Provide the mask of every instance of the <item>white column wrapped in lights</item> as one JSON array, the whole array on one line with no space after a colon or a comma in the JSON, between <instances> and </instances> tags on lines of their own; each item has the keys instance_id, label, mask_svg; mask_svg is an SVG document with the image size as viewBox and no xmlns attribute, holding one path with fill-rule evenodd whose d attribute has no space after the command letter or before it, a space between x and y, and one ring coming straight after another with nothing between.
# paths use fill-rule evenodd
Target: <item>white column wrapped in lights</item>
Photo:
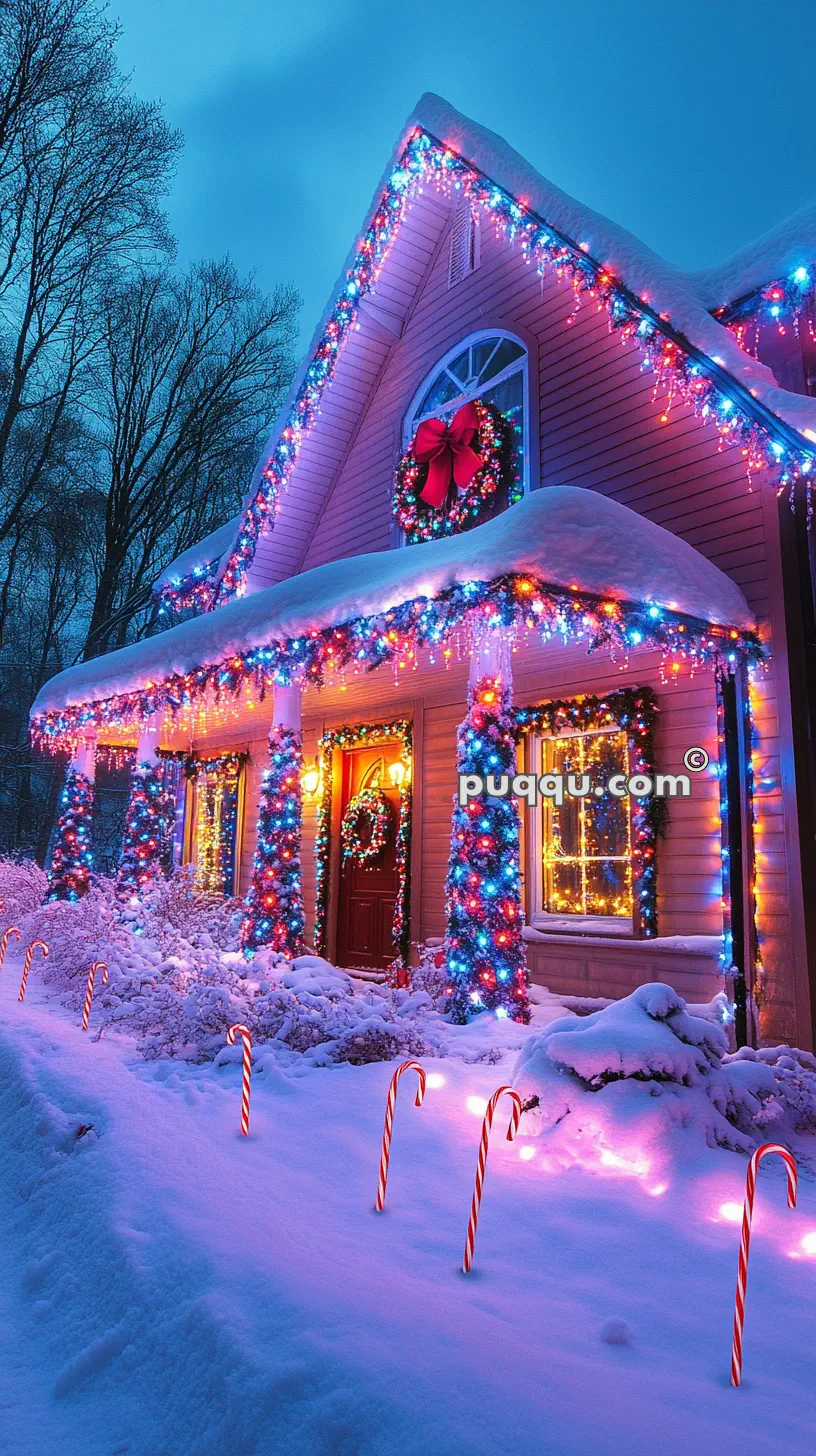
<instances>
[{"instance_id":1,"label":"white column wrapped in lights","mask_svg":"<svg viewBox=\"0 0 816 1456\"><path fill-rule=\"evenodd\" d=\"M161 869L163 848L174 812L172 797L166 790L164 763L158 754L160 728L151 725L144 728L140 734L132 770L123 846L117 877L117 886L121 892L137 895L149 886Z\"/></svg>"},{"instance_id":2,"label":"white column wrapped in lights","mask_svg":"<svg viewBox=\"0 0 816 1456\"><path fill-rule=\"evenodd\" d=\"M76 901L88 891L93 864L92 841L92 823L95 771L96 741L94 735L77 740L68 768L60 800L53 854L49 872L49 889L46 899Z\"/></svg>"},{"instance_id":3,"label":"white column wrapped in lights","mask_svg":"<svg viewBox=\"0 0 816 1456\"><path fill-rule=\"evenodd\" d=\"M462 805L455 795L449 865L446 883L446 962L453 1020L462 1024L474 1013L485 1010L521 1021L529 1020L526 970L522 930L519 814L514 796L497 797L482 791ZM516 745L512 707L511 638L507 628L485 628L475 637L471 659L467 714L457 730L457 774L512 779L516 770Z\"/></svg>"},{"instance_id":4,"label":"white column wrapped in lights","mask_svg":"<svg viewBox=\"0 0 816 1456\"><path fill-rule=\"evenodd\" d=\"M301 784L302 762L301 695L298 686L276 685L274 689L273 717L269 737L269 767L264 771L258 811L257 840L251 884L246 897L246 912L241 926L240 939L245 954L250 957L264 946L269 946L287 956L296 956L302 947L304 928L301 871L302 790Z\"/></svg>"}]
</instances>

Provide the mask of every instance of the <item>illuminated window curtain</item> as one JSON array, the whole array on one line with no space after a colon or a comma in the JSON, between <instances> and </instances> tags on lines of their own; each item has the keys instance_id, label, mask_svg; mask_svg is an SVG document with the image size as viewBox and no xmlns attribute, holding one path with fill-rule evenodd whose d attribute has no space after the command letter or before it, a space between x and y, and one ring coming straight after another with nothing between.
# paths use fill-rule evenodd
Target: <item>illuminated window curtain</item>
<instances>
[{"instance_id":1,"label":"illuminated window curtain","mask_svg":"<svg viewBox=\"0 0 816 1456\"><path fill-rule=\"evenodd\" d=\"M221 896L233 896L236 886L238 817L241 777L247 754L231 754L214 758L189 761L187 769L194 797L191 858L195 868L195 886L204 893Z\"/></svg>"},{"instance_id":2,"label":"illuminated window curtain","mask_svg":"<svg viewBox=\"0 0 816 1456\"><path fill-rule=\"evenodd\" d=\"M578 798L567 797L561 806L547 800L542 816L543 911L549 914L629 918L633 915L633 864L630 798L615 798L607 789L601 797L594 794L596 784L606 784L613 774L620 773L629 778L629 751L626 731L615 730L582 735L541 739L543 772L589 776L592 788L588 795Z\"/></svg>"}]
</instances>

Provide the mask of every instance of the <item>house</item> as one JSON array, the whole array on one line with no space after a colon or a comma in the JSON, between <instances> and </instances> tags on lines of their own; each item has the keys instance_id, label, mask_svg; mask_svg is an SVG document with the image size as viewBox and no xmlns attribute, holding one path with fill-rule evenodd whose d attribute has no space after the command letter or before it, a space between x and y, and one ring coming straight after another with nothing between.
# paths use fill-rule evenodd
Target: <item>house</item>
<instances>
[{"instance_id":1,"label":"house","mask_svg":"<svg viewBox=\"0 0 816 1456\"><path fill-rule=\"evenodd\" d=\"M525 975L572 996L619 997L643 981L663 980L696 1003L727 987L740 1043L760 1038L813 1046L816 981L812 728L815 720L809 474L816 449L811 263L816 260L816 213L804 213L718 269L684 275L622 229L559 192L504 143L433 96L423 97L400 138L253 478L242 514L172 566L156 586L167 611L188 617L151 638L61 673L43 687L31 712L35 740L73 754L61 811L54 894L80 894L88 878L88 817L96 747L116 744L136 750L121 883L136 890L163 854L194 860L207 889L249 897L244 946L311 944L341 966L375 969L410 958L417 943L443 939L458 1005L524 1015ZM459 790L458 775L494 774L493 792Z\"/></svg>"}]
</instances>

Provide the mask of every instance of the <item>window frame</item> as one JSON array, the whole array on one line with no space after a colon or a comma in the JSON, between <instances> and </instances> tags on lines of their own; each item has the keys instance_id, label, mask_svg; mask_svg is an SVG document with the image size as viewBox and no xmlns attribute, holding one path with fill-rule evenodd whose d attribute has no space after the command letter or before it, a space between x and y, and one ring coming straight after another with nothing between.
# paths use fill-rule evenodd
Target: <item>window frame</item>
<instances>
[{"instance_id":1,"label":"window frame","mask_svg":"<svg viewBox=\"0 0 816 1456\"><path fill-rule=\"evenodd\" d=\"M532 425L530 391L530 347L527 341L511 330L497 326L474 331L462 337L438 359L423 378L403 416L401 434L401 451L405 451L412 440L418 424L425 419L447 417L459 407L477 398L487 389L491 389L521 371L524 418L524 429L522 443L522 470L521 474L522 498L531 491ZM484 384L463 392L441 408L419 414L420 404L428 390L449 364L468 348L493 337L499 343L507 339L522 348L522 355Z\"/></svg>"}]
</instances>

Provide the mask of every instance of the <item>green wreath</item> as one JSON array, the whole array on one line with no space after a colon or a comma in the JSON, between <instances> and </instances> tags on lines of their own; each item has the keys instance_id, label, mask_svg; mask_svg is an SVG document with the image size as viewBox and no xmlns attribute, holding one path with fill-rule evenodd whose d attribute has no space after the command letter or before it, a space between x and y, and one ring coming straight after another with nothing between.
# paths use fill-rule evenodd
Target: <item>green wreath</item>
<instances>
[{"instance_id":1,"label":"green wreath","mask_svg":"<svg viewBox=\"0 0 816 1456\"><path fill-rule=\"evenodd\" d=\"M428 476L428 465L417 461L414 453L415 439L398 461L394 492L393 513L410 544L452 535L478 524L489 517L496 505L502 485L509 486L510 504L521 497L521 488L513 473L513 430L509 419L493 404L476 398L474 402L479 424L474 446L483 463L464 490L459 490L452 484L443 503L437 507L430 506L421 498Z\"/></svg>"},{"instance_id":2,"label":"green wreath","mask_svg":"<svg viewBox=\"0 0 816 1456\"><path fill-rule=\"evenodd\" d=\"M390 809L384 794L378 789L368 788L360 791L348 803L341 822L341 842L344 862L349 860L358 865L367 865L378 858L387 842L390 820ZM366 820L370 825L368 842L363 842L361 830Z\"/></svg>"}]
</instances>

